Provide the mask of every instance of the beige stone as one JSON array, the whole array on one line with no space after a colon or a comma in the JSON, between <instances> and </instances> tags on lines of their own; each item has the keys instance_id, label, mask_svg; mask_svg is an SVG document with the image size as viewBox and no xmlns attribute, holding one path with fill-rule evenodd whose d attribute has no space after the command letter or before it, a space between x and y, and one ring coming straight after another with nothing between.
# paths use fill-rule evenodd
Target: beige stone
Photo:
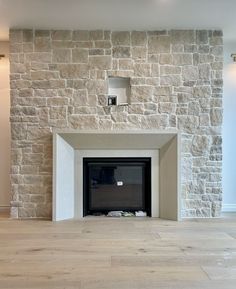
<instances>
[{"instance_id":1,"label":"beige stone","mask_svg":"<svg viewBox=\"0 0 236 289\"><path fill-rule=\"evenodd\" d=\"M116 58L129 58L131 56L130 47L126 47L120 46L122 47L114 47L112 51L113 57Z\"/></svg>"},{"instance_id":2,"label":"beige stone","mask_svg":"<svg viewBox=\"0 0 236 289\"><path fill-rule=\"evenodd\" d=\"M166 65L164 66L160 66L160 75L165 75L176 74L180 74L181 72L181 68L177 66L177 67L173 65Z\"/></svg>"},{"instance_id":3,"label":"beige stone","mask_svg":"<svg viewBox=\"0 0 236 289\"><path fill-rule=\"evenodd\" d=\"M142 47L131 47L131 52L132 58L137 59L146 59L147 57L147 52L146 48Z\"/></svg>"},{"instance_id":4,"label":"beige stone","mask_svg":"<svg viewBox=\"0 0 236 289\"><path fill-rule=\"evenodd\" d=\"M197 67L193 66L185 66L182 68L183 74L183 80L186 81L196 81L199 77L199 71Z\"/></svg>"},{"instance_id":5,"label":"beige stone","mask_svg":"<svg viewBox=\"0 0 236 289\"><path fill-rule=\"evenodd\" d=\"M211 123L212 126L218 126L222 125L223 113L223 112L221 108L212 108L211 111L210 115Z\"/></svg>"},{"instance_id":6,"label":"beige stone","mask_svg":"<svg viewBox=\"0 0 236 289\"><path fill-rule=\"evenodd\" d=\"M44 38L35 38L34 46L35 52L50 52L51 50L51 44L49 40L50 39Z\"/></svg>"},{"instance_id":7,"label":"beige stone","mask_svg":"<svg viewBox=\"0 0 236 289\"><path fill-rule=\"evenodd\" d=\"M89 59L89 65L91 69L98 69L107 70L111 69L111 56L90 56Z\"/></svg>"},{"instance_id":8,"label":"beige stone","mask_svg":"<svg viewBox=\"0 0 236 289\"><path fill-rule=\"evenodd\" d=\"M150 36L148 42L148 53L169 53L170 51L170 38L167 36Z\"/></svg>"},{"instance_id":9,"label":"beige stone","mask_svg":"<svg viewBox=\"0 0 236 289\"><path fill-rule=\"evenodd\" d=\"M65 119L66 117L67 111L66 107L51 107L50 110L50 118L53 119Z\"/></svg>"},{"instance_id":10,"label":"beige stone","mask_svg":"<svg viewBox=\"0 0 236 289\"><path fill-rule=\"evenodd\" d=\"M52 40L56 40L67 41L72 39L72 31L66 30L55 30L54 32L53 30L51 34Z\"/></svg>"},{"instance_id":11,"label":"beige stone","mask_svg":"<svg viewBox=\"0 0 236 289\"><path fill-rule=\"evenodd\" d=\"M88 50L86 49L81 49L77 48L72 50L72 59L73 63L88 63Z\"/></svg>"},{"instance_id":12,"label":"beige stone","mask_svg":"<svg viewBox=\"0 0 236 289\"><path fill-rule=\"evenodd\" d=\"M153 88L150 86L132 86L131 90L132 102L144 102L151 101L152 99Z\"/></svg>"},{"instance_id":13,"label":"beige stone","mask_svg":"<svg viewBox=\"0 0 236 289\"><path fill-rule=\"evenodd\" d=\"M130 45L130 32L117 31L113 31L111 36L112 44L115 46L125 46Z\"/></svg>"},{"instance_id":14,"label":"beige stone","mask_svg":"<svg viewBox=\"0 0 236 289\"><path fill-rule=\"evenodd\" d=\"M173 61L173 65L192 65L193 63L193 55L189 53L184 53L180 54L174 54Z\"/></svg>"},{"instance_id":15,"label":"beige stone","mask_svg":"<svg viewBox=\"0 0 236 289\"><path fill-rule=\"evenodd\" d=\"M83 89L79 90L76 90L74 93L73 98L73 102L74 106L83 106L88 105L88 99L87 90Z\"/></svg>"},{"instance_id":16,"label":"beige stone","mask_svg":"<svg viewBox=\"0 0 236 289\"><path fill-rule=\"evenodd\" d=\"M32 71L31 74L31 79L34 80L43 80L58 79L59 77L59 76L58 72L50 71L43 71L37 70L39 71Z\"/></svg>"},{"instance_id":17,"label":"beige stone","mask_svg":"<svg viewBox=\"0 0 236 289\"><path fill-rule=\"evenodd\" d=\"M73 115L69 116L69 121L72 127L72 128L77 129L97 129L98 127L98 122L96 117L95 116L85 115Z\"/></svg>"},{"instance_id":18,"label":"beige stone","mask_svg":"<svg viewBox=\"0 0 236 289\"><path fill-rule=\"evenodd\" d=\"M67 49L54 49L53 51L53 55L52 62L57 63L70 63L71 61L71 50Z\"/></svg>"},{"instance_id":19,"label":"beige stone","mask_svg":"<svg viewBox=\"0 0 236 289\"><path fill-rule=\"evenodd\" d=\"M207 154L209 150L210 142L210 141L208 136L204 136L196 135L193 137L192 146L192 150L193 156L201 156Z\"/></svg>"},{"instance_id":20,"label":"beige stone","mask_svg":"<svg viewBox=\"0 0 236 289\"><path fill-rule=\"evenodd\" d=\"M104 38L104 32L101 30L92 30L94 31L89 31L89 39L92 40L103 40Z\"/></svg>"},{"instance_id":21,"label":"beige stone","mask_svg":"<svg viewBox=\"0 0 236 289\"><path fill-rule=\"evenodd\" d=\"M77 30L73 31L73 40L76 41L88 41L89 39L89 31L85 30Z\"/></svg>"},{"instance_id":22,"label":"beige stone","mask_svg":"<svg viewBox=\"0 0 236 289\"><path fill-rule=\"evenodd\" d=\"M150 64L144 63L136 63L134 66L134 76L137 77L150 77L151 75L151 68Z\"/></svg>"},{"instance_id":23,"label":"beige stone","mask_svg":"<svg viewBox=\"0 0 236 289\"><path fill-rule=\"evenodd\" d=\"M131 45L136 46L145 46L147 42L147 33L144 31L132 31L131 34Z\"/></svg>"},{"instance_id":24,"label":"beige stone","mask_svg":"<svg viewBox=\"0 0 236 289\"><path fill-rule=\"evenodd\" d=\"M163 86L180 86L182 82L181 79L180 75L168 75L166 76L162 76L160 79L160 84Z\"/></svg>"},{"instance_id":25,"label":"beige stone","mask_svg":"<svg viewBox=\"0 0 236 289\"><path fill-rule=\"evenodd\" d=\"M173 30L169 33L171 34L171 39L173 43L177 43L179 44L183 43L183 44L187 43L192 44L190 43L194 43L195 39L195 31L191 30Z\"/></svg>"},{"instance_id":26,"label":"beige stone","mask_svg":"<svg viewBox=\"0 0 236 289\"><path fill-rule=\"evenodd\" d=\"M66 79L83 78L88 78L89 72L89 68L87 64L59 64L58 67L60 74L61 77Z\"/></svg>"}]
</instances>

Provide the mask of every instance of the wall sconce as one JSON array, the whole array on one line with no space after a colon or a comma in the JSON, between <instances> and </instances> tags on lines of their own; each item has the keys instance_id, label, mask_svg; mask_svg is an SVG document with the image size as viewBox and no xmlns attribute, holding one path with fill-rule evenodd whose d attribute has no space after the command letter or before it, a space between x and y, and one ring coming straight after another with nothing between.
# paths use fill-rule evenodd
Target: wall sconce
<instances>
[{"instance_id":1,"label":"wall sconce","mask_svg":"<svg viewBox=\"0 0 236 289\"><path fill-rule=\"evenodd\" d=\"M0 54L0 60L6 56L4 54Z\"/></svg>"},{"instance_id":2,"label":"wall sconce","mask_svg":"<svg viewBox=\"0 0 236 289\"><path fill-rule=\"evenodd\" d=\"M233 89L235 92L236 86L236 53L230 54L233 61L228 63L225 67L224 74L224 81L227 87L227 89Z\"/></svg>"},{"instance_id":3,"label":"wall sconce","mask_svg":"<svg viewBox=\"0 0 236 289\"><path fill-rule=\"evenodd\" d=\"M235 62L236 64L236 53L232 54L231 55L232 59L233 57L233 62Z\"/></svg>"}]
</instances>

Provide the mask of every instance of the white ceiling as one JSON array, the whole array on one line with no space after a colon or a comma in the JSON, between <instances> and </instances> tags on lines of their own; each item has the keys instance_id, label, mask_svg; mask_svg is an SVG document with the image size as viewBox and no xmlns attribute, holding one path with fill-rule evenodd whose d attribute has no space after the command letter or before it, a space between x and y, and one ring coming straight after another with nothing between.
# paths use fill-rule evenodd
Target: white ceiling
<instances>
[{"instance_id":1,"label":"white ceiling","mask_svg":"<svg viewBox=\"0 0 236 289\"><path fill-rule=\"evenodd\" d=\"M31 28L46 29L50 28L55 29L93 29L134 30L154 30L170 28L183 29L223 29L226 40L234 40L235 36L236 18L236 0L0 0L0 40L8 40L8 28Z\"/></svg>"}]
</instances>

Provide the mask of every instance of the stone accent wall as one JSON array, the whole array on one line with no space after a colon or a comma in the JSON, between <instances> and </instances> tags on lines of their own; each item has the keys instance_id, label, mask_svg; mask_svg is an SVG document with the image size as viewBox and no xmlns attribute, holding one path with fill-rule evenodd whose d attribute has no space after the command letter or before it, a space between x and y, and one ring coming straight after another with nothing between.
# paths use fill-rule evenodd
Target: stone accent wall
<instances>
[{"instance_id":1,"label":"stone accent wall","mask_svg":"<svg viewBox=\"0 0 236 289\"><path fill-rule=\"evenodd\" d=\"M222 85L223 47L221 31L206 31L180 30L140 32L82 31L10 30L11 61L11 107L12 153L11 177L12 217L27 218L36 217L51 218L52 182L52 132L54 128L93 129L103 130L142 129L179 129L182 133L182 217L208 217L220 215L222 195L221 176L222 154L221 144L222 102ZM106 107L107 76L120 76L131 77L131 102L129 106L119 107Z\"/></svg>"}]
</instances>

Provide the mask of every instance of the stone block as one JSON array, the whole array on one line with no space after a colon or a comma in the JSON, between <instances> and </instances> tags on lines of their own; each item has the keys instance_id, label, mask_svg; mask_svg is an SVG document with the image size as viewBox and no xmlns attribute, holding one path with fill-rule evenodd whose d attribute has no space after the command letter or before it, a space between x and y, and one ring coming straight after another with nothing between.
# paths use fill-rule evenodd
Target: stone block
<instances>
[{"instance_id":1,"label":"stone block","mask_svg":"<svg viewBox=\"0 0 236 289\"><path fill-rule=\"evenodd\" d=\"M184 66L182 69L183 76L183 80L186 81L194 81L198 80L199 76L199 72L198 67L192 66Z\"/></svg>"},{"instance_id":2,"label":"stone block","mask_svg":"<svg viewBox=\"0 0 236 289\"><path fill-rule=\"evenodd\" d=\"M188 103L188 114L190 115L194 115L198 116L200 112L200 106L198 101L192 101Z\"/></svg>"},{"instance_id":3,"label":"stone block","mask_svg":"<svg viewBox=\"0 0 236 289\"><path fill-rule=\"evenodd\" d=\"M50 114L49 114L51 119L66 119L67 110L66 107L51 107L50 110Z\"/></svg>"},{"instance_id":4,"label":"stone block","mask_svg":"<svg viewBox=\"0 0 236 289\"><path fill-rule=\"evenodd\" d=\"M11 126L11 136L12 140L22 140L26 139L27 133L27 126L26 124L16 123L12 123Z\"/></svg>"},{"instance_id":5,"label":"stone block","mask_svg":"<svg viewBox=\"0 0 236 289\"><path fill-rule=\"evenodd\" d=\"M130 47L120 46L122 47L114 47L112 50L112 54L114 58L127 58L131 57Z\"/></svg>"},{"instance_id":6,"label":"stone block","mask_svg":"<svg viewBox=\"0 0 236 289\"><path fill-rule=\"evenodd\" d=\"M137 63L135 64L134 65L134 76L137 77L150 77L151 75L151 68L150 64L146 63Z\"/></svg>"},{"instance_id":7,"label":"stone block","mask_svg":"<svg viewBox=\"0 0 236 289\"><path fill-rule=\"evenodd\" d=\"M57 41L52 41L51 43L52 49L71 49L77 46L75 45L79 45L78 44L74 42L69 40L70 41L61 41L55 40Z\"/></svg>"},{"instance_id":8,"label":"stone block","mask_svg":"<svg viewBox=\"0 0 236 289\"><path fill-rule=\"evenodd\" d=\"M150 86L132 86L131 89L131 97L132 103L139 102L148 102L152 100L152 98L153 88Z\"/></svg>"},{"instance_id":9,"label":"stone block","mask_svg":"<svg viewBox=\"0 0 236 289\"><path fill-rule=\"evenodd\" d=\"M119 62L119 69L124 70L133 70L134 68L134 64L133 60L129 59L120 59Z\"/></svg>"},{"instance_id":10,"label":"stone block","mask_svg":"<svg viewBox=\"0 0 236 289\"><path fill-rule=\"evenodd\" d=\"M168 75L166 76L161 76L160 78L160 82L161 86L179 86L183 83L182 82L180 75Z\"/></svg>"},{"instance_id":11,"label":"stone block","mask_svg":"<svg viewBox=\"0 0 236 289\"><path fill-rule=\"evenodd\" d=\"M212 52L210 53L217 57L218 56L220 56L220 58L223 54L223 46L221 45L217 45L219 46L215 46L211 47L210 51Z\"/></svg>"},{"instance_id":12,"label":"stone block","mask_svg":"<svg viewBox=\"0 0 236 289\"><path fill-rule=\"evenodd\" d=\"M208 113L203 113L199 115L200 126L202 126L209 127L210 123L210 118Z\"/></svg>"},{"instance_id":13,"label":"stone block","mask_svg":"<svg viewBox=\"0 0 236 289\"><path fill-rule=\"evenodd\" d=\"M111 65L112 61L111 56L90 56L89 59L89 65L90 69L96 69L107 70L111 69Z\"/></svg>"},{"instance_id":14,"label":"stone block","mask_svg":"<svg viewBox=\"0 0 236 289\"><path fill-rule=\"evenodd\" d=\"M85 30L77 30L73 31L72 37L73 41L88 41L89 39L89 31Z\"/></svg>"},{"instance_id":15,"label":"stone block","mask_svg":"<svg viewBox=\"0 0 236 289\"><path fill-rule=\"evenodd\" d=\"M55 30L51 32L52 41L53 40L67 41L72 39L72 31L68 30Z\"/></svg>"},{"instance_id":16,"label":"stone block","mask_svg":"<svg viewBox=\"0 0 236 289\"><path fill-rule=\"evenodd\" d=\"M209 40L209 35L208 30L197 30L196 33L196 43L199 44L208 44Z\"/></svg>"},{"instance_id":17,"label":"stone block","mask_svg":"<svg viewBox=\"0 0 236 289\"><path fill-rule=\"evenodd\" d=\"M77 48L72 50L72 62L75 63L88 63L88 51L87 49L83 49Z\"/></svg>"},{"instance_id":18,"label":"stone block","mask_svg":"<svg viewBox=\"0 0 236 289\"><path fill-rule=\"evenodd\" d=\"M211 69L210 64L200 64L199 67L199 78L206 81L209 81L211 77Z\"/></svg>"},{"instance_id":19,"label":"stone block","mask_svg":"<svg viewBox=\"0 0 236 289\"><path fill-rule=\"evenodd\" d=\"M165 53L169 53L170 51L170 37L168 36L150 36L148 42L148 53L152 54Z\"/></svg>"},{"instance_id":20,"label":"stone block","mask_svg":"<svg viewBox=\"0 0 236 289\"><path fill-rule=\"evenodd\" d=\"M76 90L73 95L73 102L74 106L83 106L88 105L88 93L86 89L82 89L80 90Z\"/></svg>"},{"instance_id":21,"label":"stone block","mask_svg":"<svg viewBox=\"0 0 236 289\"><path fill-rule=\"evenodd\" d=\"M154 63L152 64L151 65L151 77L159 77L160 75L160 67L158 63Z\"/></svg>"},{"instance_id":22,"label":"stone block","mask_svg":"<svg viewBox=\"0 0 236 289\"><path fill-rule=\"evenodd\" d=\"M23 30L23 42L32 42L33 40L33 30L29 29L25 29L27 30Z\"/></svg>"},{"instance_id":23,"label":"stone block","mask_svg":"<svg viewBox=\"0 0 236 289\"><path fill-rule=\"evenodd\" d=\"M155 114L157 115L149 115L145 117L147 118L142 119L141 126L144 129L162 129L166 127L168 123L168 119L167 115L159 115Z\"/></svg>"},{"instance_id":24,"label":"stone block","mask_svg":"<svg viewBox=\"0 0 236 289\"><path fill-rule=\"evenodd\" d=\"M147 33L144 31L132 31L131 34L131 45L134 46L145 46L147 42Z\"/></svg>"},{"instance_id":25,"label":"stone block","mask_svg":"<svg viewBox=\"0 0 236 289\"><path fill-rule=\"evenodd\" d=\"M160 102L159 105L159 113L166 113L170 114L174 113L175 109L175 104L167 102Z\"/></svg>"},{"instance_id":26,"label":"stone block","mask_svg":"<svg viewBox=\"0 0 236 289\"><path fill-rule=\"evenodd\" d=\"M11 42L15 44L16 43L22 43L23 41L23 30L17 29L10 29L9 33L9 37L10 41Z\"/></svg>"},{"instance_id":27,"label":"stone block","mask_svg":"<svg viewBox=\"0 0 236 289\"><path fill-rule=\"evenodd\" d=\"M43 80L58 79L59 77L59 76L58 72L52 71L43 71L37 70L39 71L32 71L31 74L31 79L34 80Z\"/></svg>"},{"instance_id":28,"label":"stone block","mask_svg":"<svg viewBox=\"0 0 236 289\"><path fill-rule=\"evenodd\" d=\"M172 54L164 53L162 54L160 54L160 64L165 65L172 64L172 60L173 58Z\"/></svg>"},{"instance_id":29,"label":"stone block","mask_svg":"<svg viewBox=\"0 0 236 289\"><path fill-rule=\"evenodd\" d=\"M172 44L171 49L172 53L183 53L184 51L184 45L182 44Z\"/></svg>"},{"instance_id":30,"label":"stone block","mask_svg":"<svg viewBox=\"0 0 236 289\"><path fill-rule=\"evenodd\" d=\"M69 49L55 49L53 50L53 54L52 61L55 63L70 63L71 61L71 50Z\"/></svg>"},{"instance_id":31,"label":"stone block","mask_svg":"<svg viewBox=\"0 0 236 289\"><path fill-rule=\"evenodd\" d=\"M207 155L209 152L210 140L208 136L200 135L195 135L193 138L192 144L192 148L191 148L193 156L200 156Z\"/></svg>"},{"instance_id":32,"label":"stone block","mask_svg":"<svg viewBox=\"0 0 236 289\"><path fill-rule=\"evenodd\" d=\"M172 93L172 87L170 86L159 86L155 88L154 94L160 96L160 95L163 96L170 96Z\"/></svg>"},{"instance_id":33,"label":"stone block","mask_svg":"<svg viewBox=\"0 0 236 289\"><path fill-rule=\"evenodd\" d=\"M100 41L95 41L95 48L108 49L112 48L111 47L111 42L106 40L98 40Z\"/></svg>"},{"instance_id":34,"label":"stone block","mask_svg":"<svg viewBox=\"0 0 236 289\"><path fill-rule=\"evenodd\" d=\"M58 67L59 72L61 77L67 79L85 78L87 78L89 77L89 68L87 64L59 64Z\"/></svg>"},{"instance_id":35,"label":"stone block","mask_svg":"<svg viewBox=\"0 0 236 289\"><path fill-rule=\"evenodd\" d=\"M103 30L92 30L94 31L89 31L89 39L95 41L99 40L103 40L104 39L104 35Z\"/></svg>"},{"instance_id":36,"label":"stone block","mask_svg":"<svg viewBox=\"0 0 236 289\"><path fill-rule=\"evenodd\" d=\"M220 108L212 108L210 113L211 125L214 126L220 126L222 125L223 115L223 110Z\"/></svg>"},{"instance_id":37,"label":"stone block","mask_svg":"<svg viewBox=\"0 0 236 289\"><path fill-rule=\"evenodd\" d=\"M93 49L89 49L89 55L93 55L97 56L100 55L104 55L105 54L104 51L105 53L104 49L92 48Z\"/></svg>"},{"instance_id":38,"label":"stone block","mask_svg":"<svg viewBox=\"0 0 236 289\"><path fill-rule=\"evenodd\" d=\"M70 115L68 120L70 125L73 129L98 129L98 121L96 117L97 116L89 115Z\"/></svg>"},{"instance_id":39,"label":"stone block","mask_svg":"<svg viewBox=\"0 0 236 289\"><path fill-rule=\"evenodd\" d=\"M164 66L160 66L160 75L165 75L180 74L181 72L181 68L177 66L171 65L166 65Z\"/></svg>"},{"instance_id":40,"label":"stone block","mask_svg":"<svg viewBox=\"0 0 236 289\"><path fill-rule=\"evenodd\" d=\"M34 48L35 52L50 52L51 50L51 43L48 38L35 38L34 44Z\"/></svg>"},{"instance_id":41,"label":"stone block","mask_svg":"<svg viewBox=\"0 0 236 289\"><path fill-rule=\"evenodd\" d=\"M193 30L172 30L171 32L170 30L171 40L173 44L185 44L187 43L190 44L195 42L195 31Z\"/></svg>"},{"instance_id":42,"label":"stone block","mask_svg":"<svg viewBox=\"0 0 236 289\"><path fill-rule=\"evenodd\" d=\"M131 54L133 59L146 59L147 55L147 51L146 47L131 47Z\"/></svg>"},{"instance_id":43,"label":"stone block","mask_svg":"<svg viewBox=\"0 0 236 289\"><path fill-rule=\"evenodd\" d=\"M193 134L195 133L197 128L199 124L199 120L197 116L193 116L181 115L180 117L179 115L177 119L178 123L178 128L184 132L188 133Z\"/></svg>"},{"instance_id":44,"label":"stone block","mask_svg":"<svg viewBox=\"0 0 236 289\"><path fill-rule=\"evenodd\" d=\"M173 57L173 65L178 65L176 66L183 65L192 65L193 63L193 55L189 53L180 53L182 54L177 53L179 54L174 54Z\"/></svg>"},{"instance_id":45,"label":"stone block","mask_svg":"<svg viewBox=\"0 0 236 289\"><path fill-rule=\"evenodd\" d=\"M47 53L43 52L35 53L35 52L33 53L27 53L25 56L26 63L27 62L36 62L49 63L53 60L52 59L51 53Z\"/></svg>"},{"instance_id":46,"label":"stone block","mask_svg":"<svg viewBox=\"0 0 236 289\"><path fill-rule=\"evenodd\" d=\"M130 44L130 32L122 31L113 31L111 35L111 39L113 46L129 46Z\"/></svg>"},{"instance_id":47,"label":"stone block","mask_svg":"<svg viewBox=\"0 0 236 289\"><path fill-rule=\"evenodd\" d=\"M193 94L195 98L209 98L211 95L211 87L209 86L196 86L198 87L194 87L194 89Z\"/></svg>"}]
</instances>

